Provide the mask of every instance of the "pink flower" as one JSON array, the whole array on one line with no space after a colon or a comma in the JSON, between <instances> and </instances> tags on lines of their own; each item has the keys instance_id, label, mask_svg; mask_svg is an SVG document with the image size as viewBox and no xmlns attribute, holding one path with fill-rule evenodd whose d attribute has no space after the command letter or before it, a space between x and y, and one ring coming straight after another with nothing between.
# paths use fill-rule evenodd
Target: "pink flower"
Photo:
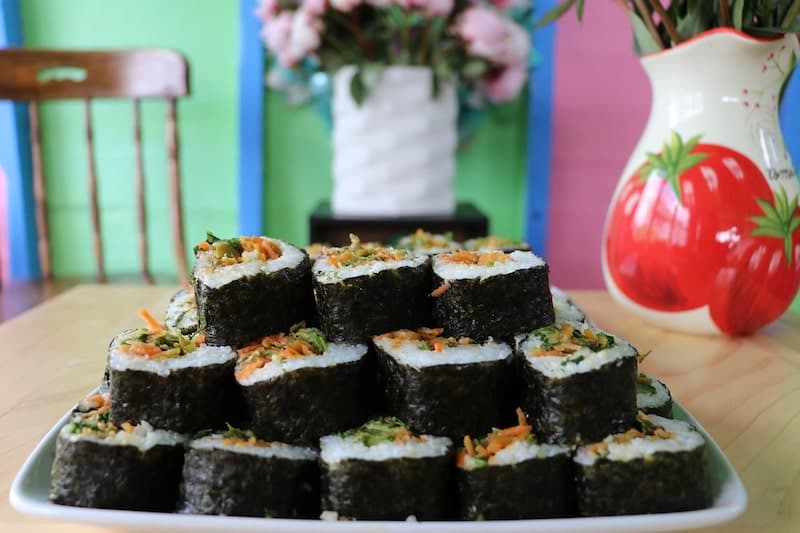
<instances>
[{"instance_id":1,"label":"pink flower","mask_svg":"<svg viewBox=\"0 0 800 533\"><path fill-rule=\"evenodd\" d=\"M425 13L428 17L446 16L453 10L454 4L454 0L427 0L426 2L422 2L426 5L418 6L423 8Z\"/></svg>"},{"instance_id":2,"label":"pink flower","mask_svg":"<svg viewBox=\"0 0 800 533\"><path fill-rule=\"evenodd\" d=\"M279 53L279 59L286 65L290 67L295 66L306 57L317 50L321 43L321 39L320 35L325 26L320 19L313 17L303 10L297 10L292 17L290 36L289 41L282 53Z\"/></svg>"},{"instance_id":3,"label":"pink flower","mask_svg":"<svg viewBox=\"0 0 800 533\"><path fill-rule=\"evenodd\" d=\"M266 20L261 30L261 36L268 50L278 56L285 50L289 43L292 25L292 12L284 11L273 18Z\"/></svg>"},{"instance_id":4,"label":"pink flower","mask_svg":"<svg viewBox=\"0 0 800 533\"><path fill-rule=\"evenodd\" d=\"M527 69L522 65L508 67L497 75L491 78L485 82L484 89L489 100L495 102L503 102L515 99L527 79L528 75Z\"/></svg>"},{"instance_id":5,"label":"pink flower","mask_svg":"<svg viewBox=\"0 0 800 533\"><path fill-rule=\"evenodd\" d=\"M468 52L472 55L484 58L494 63L507 66L525 63L530 50L530 37L524 29L494 9L481 5L475 5L465 10L457 21L456 30L467 45Z\"/></svg>"},{"instance_id":6,"label":"pink flower","mask_svg":"<svg viewBox=\"0 0 800 533\"><path fill-rule=\"evenodd\" d=\"M278 0L260 0L259 3L254 12L255 16L264 23L265 23L276 15L278 11Z\"/></svg>"},{"instance_id":7,"label":"pink flower","mask_svg":"<svg viewBox=\"0 0 800 533\"><path fill-rule=\"evenodd\" d=\"M331 0L331 6L335 9L339 11L346 12L350 12L360 4L362 0Z\"/></svg>"},{"instance_id":8,"label":"pink flower","mask_svg":"<svg viewBox=\"0 0 800 533\"><path fill-rule=\"evenodd\" d=\"M323 15L326 9L326 0L303 0L301 5L301 9L307 13L312 16L318 17Z\"/></svg>"}]
</instances>

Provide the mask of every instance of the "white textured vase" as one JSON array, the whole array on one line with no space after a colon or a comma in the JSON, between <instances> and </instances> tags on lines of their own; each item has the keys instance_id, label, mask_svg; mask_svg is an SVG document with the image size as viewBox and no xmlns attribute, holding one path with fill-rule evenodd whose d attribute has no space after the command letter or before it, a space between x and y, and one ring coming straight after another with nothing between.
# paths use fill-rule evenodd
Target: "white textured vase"
<instances>
[{"instance_id":1,"label":"white textured vase","mask_svg":"<svg viewBox=\"0 0 800 533\"><path fill-rule=\"evenodd\" d=\"M333 114L333 186L332 208L334 215L358 217L381 216L449 215L455 211L454 191L457 106L455 86L450 83L442 85L437 99L431 96L431 70L424 67L392 66L386 68L360 107L353 99L349 89L356 67L343 67L334 77Z\"/></svg>"}]
</instances>

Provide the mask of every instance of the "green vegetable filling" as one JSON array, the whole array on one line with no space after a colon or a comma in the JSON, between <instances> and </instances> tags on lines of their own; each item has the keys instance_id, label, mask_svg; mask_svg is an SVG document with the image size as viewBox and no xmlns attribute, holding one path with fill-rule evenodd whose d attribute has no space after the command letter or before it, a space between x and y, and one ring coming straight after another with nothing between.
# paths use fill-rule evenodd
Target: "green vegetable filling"
<instances>
[{"instance_id":1,"label":"green vegetable filling","mask_svg":"<svg viewBox=\"0 0 800 533\"><path fill-rule=\"evenodd\" d=\"M341 437L347 439L354 439L360 442L366 446L373 446L381 443L392 442L397 442L413 436L405 424L400 420L394 417L383 417L371 420L357 428L346 431L340 434Z\"/></svg>"}]
</instances>

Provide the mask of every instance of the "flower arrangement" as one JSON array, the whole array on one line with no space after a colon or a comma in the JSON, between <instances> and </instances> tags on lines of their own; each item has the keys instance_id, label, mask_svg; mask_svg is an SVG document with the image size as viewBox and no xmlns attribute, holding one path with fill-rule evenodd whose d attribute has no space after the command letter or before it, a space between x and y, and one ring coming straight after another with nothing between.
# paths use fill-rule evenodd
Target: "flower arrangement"
<instances>
[{"instance_id":1,"label":"flower arrangement","mask_svg":"<svg viewBox=\"0 0 800 533\"><path fill-rule=\"evenodd\" d=\"M631 18L637 52L642 55L672 47L696 35L716 27L730 27L756 37L770 37L791 32L800 33L800 0L670 0L665 3L661 0L614 0ZM544 15L536 25L540 26L550 23L572 9L576 12L578 19L582 19L586 0L564 0Z\"/></svg>"},{"instance_id":2,"label":"flower arrangement","mask_svg":"<svg viewBox=\"0 0 800 533\"><path fill-rule=\"evenodd\" d=\"M306 86L317 72L332 74L344 65L355 65L358 69L351 82L350 90L355 102L363 102L384 67L395 65L421 66L430 68L432 73L432 95L436 97L441 83L456 80L472 101L504 102L515 99L528 77L531 49L529 33L520 20L530 20L532 7L507 0L478 1L474 0L261 0L255 14L263 22L262 37L267 49L277 60L279 72L285 79L285 69L290 69L296 76L293 82ZM275 85L275 72L270 74Z\"/></svg>"}]
</instances>

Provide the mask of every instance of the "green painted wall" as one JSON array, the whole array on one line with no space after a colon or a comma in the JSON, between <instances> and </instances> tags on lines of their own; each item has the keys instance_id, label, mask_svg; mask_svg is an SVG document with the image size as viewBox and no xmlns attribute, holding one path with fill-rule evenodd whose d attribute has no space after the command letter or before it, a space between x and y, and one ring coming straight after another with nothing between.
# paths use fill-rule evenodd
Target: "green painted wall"
<instances>
[{"instance_id":1,"label":"green painted wall","mask_svg":"<svg viewBox=\"0 0 800 533\"><path fill-rule=\"evenodd\" d=\"M322 119L309 107L297 108L287 106L279 94L268 92L265 102L265 227L267 233L304 245L308 243L308 216L316 205L331 195L331 144L330 135ZM489 113L479 133L459 152L456 191L459 200L473 202L490 217L491 231L514 238L521 238L524 233L524 219L526 132L526 107L527 95L523 95L517 102L496 109Z\"/></svg>"},{"instance_id":2,"label":"green painted wall","mask_svg":"<svg viewBox=\"0 0 800 533\"><path fill-rule=\"evenodd\" d=\"M106 0L21 0L25 45L35 47L94 49L100 48L159 47L172 48L184 54L190 63L191 96L179 103L185 232L188 247L204 236L207 227L225 235L236 232L238 2L230 0L144 0L110 2ZM82 104L78 102L46 103L42 112L43 144L55 275L62 276L94 274L86 181L86 154L83 132ZM113 274L138 271L131 104L124 101L103 101L93 105L103 234L105 238L107 270ZM154 101L143 103L143 126L151 265L156 274L174 274L167 202L164 103Z\"/></svg>"}]
</instances>

